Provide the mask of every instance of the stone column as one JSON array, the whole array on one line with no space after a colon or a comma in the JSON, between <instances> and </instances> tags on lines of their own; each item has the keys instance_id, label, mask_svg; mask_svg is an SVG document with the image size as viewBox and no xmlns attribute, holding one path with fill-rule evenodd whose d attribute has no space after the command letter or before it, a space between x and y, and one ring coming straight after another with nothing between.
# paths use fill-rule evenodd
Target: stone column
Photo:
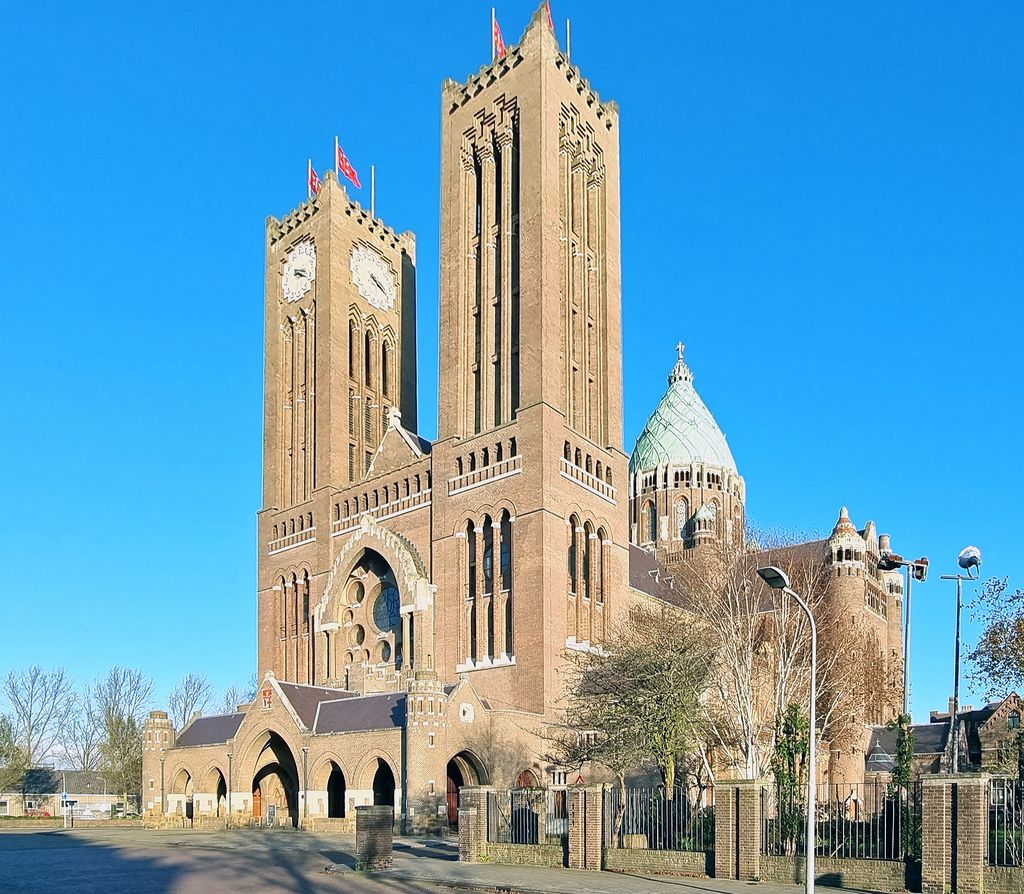
<instances>
[{"instance_id":1,"label":"stone column","mask_svg":"<svg viewBox=\"0 0 1024 894\"><path fill-rule=\"evenodd\" d=\"M568 793L568 821L569 825L568 842L568 865L570 869L593 870L602 870L604 786L573 787Z\"/></svg>"},{"instance_id":2,"label":"stone column","mask_svg":"<svg viewBox=\"0 0 1024 894\"><path fill-rule=\"evenodd\" d=\"M765 781L761 779L748 780L733 780L717 785L715 791L715 877L755 881L760 879L760 867L762 824L761 794Z\"/></svg>"},{"instance_id":3,"label":"stone column","mask_svg":"<svg viewBox=\"0 0 1024 894\"><path fill-rule=\"evenodd\" d=\"M464 862L481 862L487 851L487 824L488 794L492 789L486 786L464 786L460 791L460 804L458 813L459 849L459 861Z\"/></svg>"}]
</instances>

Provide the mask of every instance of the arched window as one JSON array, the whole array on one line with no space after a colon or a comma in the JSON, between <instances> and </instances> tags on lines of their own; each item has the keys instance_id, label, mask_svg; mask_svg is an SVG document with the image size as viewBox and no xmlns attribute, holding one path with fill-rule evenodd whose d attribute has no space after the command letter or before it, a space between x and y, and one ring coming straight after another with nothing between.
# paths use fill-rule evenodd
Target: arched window
<instances>
[{"instance_id":1,"label":"arched window","mask_svg":"<svg viewBox=\"0 0 1024 894\"><path fill-rule=\"evenodd\" d=\"M512 585L512 534L510 514L506 510L502 512L500 523L500 565L501 589L505 591L511 591Z\"/></svg>"},{"instance_id":2,"label":"arched window","mask_svg":"<svg viewBox=\"0 0 1024 894\"><path fill-rule=\"evenodd\" d=\"M304 633L308 633L309 627L309 605L310 601L309 588L309 579L308 572L304 571L302 581L302 627Z\"/></svg>"},{"instance_id":3,"label":"arched window","mask_svg":"<svg viewBox=\"0 0 1024 894\"><path fill-rule=\"evenodd\" d=\"M649 542L655 542L657 539L657 510L654 501L649 501L645 508L646 540Z\"/></svg>"},{"instance_id":4,"label":"arched window","mask_svg":"<svg viewBox=\"0 0 1024 894\"><path fill-rule=\"evenodd\" d=\"M514 437L510 439L509 453L510 457L515 457L517 454L517 441Z\"/></svg>"},{"instance_id":5,"label":"arched window","mask_svg":"<svg viewBox=\"0 0 1024 894\"><path fill-rule=\"evenodd\" d=\"M580 525L576 515L571 515L569 521L568 573L569 575L569 590L572 595L576 595L578 586L577 553L577 529Z\"/></svg>"},{"instance_id":6,"label":"arched window","mask_svg":"<svg viewBox=\"0 0 1024 894\"><path fill-rule=\"evenodd\" d=\"M390 352L388 343L383 340L381 348L381 384L382 394L387 397L390 397Z\"/></svg>"},{"instance_id":7,"label":"arched window","mask_svg":"<svg viewBox=\"0 0 1024 894\"><path fill-rule=\"evenodd\" d=\"M571 461L571 447L569 441L565 441L563 455L565 460Z\"/></svg>"},{"instance_id":8,"label":"arched window","mask_svg":"<svg viewBox=\"0 0 1024 894\"><path fill-rule=\"evenodd\" d=\"M476 457L475 452L471 452L469 459L469 472L475 471L476 467Z\"/></svg>"},{"instance_id":9,"label":"arched window","mask_svg":"<svg viewBox=\"0 0 1024 894\"><path fill-rule=\"evenodd\" d=\"M483 594L485 595L493 593L493 538L494 530L490 515L485 515L483 522Z\"/></svg>"},{"instance_id":10,"label":"arched window","mask_svg":"<svg viewBox=\"0 0 1024 894\"><path fill-rule=\"evenodd\" d=\"M278 538L278 526L275 524L273 527L272 540L277 540Z\"/></svg>"},{"instance_id":11,"label":"arched window","mask_svg":"<svg viewBox=\"0 0 1024 894\"><path fill-rule=\"evenodd\" d=\"M500 463L503 459L503 446L501 442L498 442L495 446L495 462Z\"/></svg>"},{"instance_id":12,"label":"arched window","mask_svg":"<svg viewBox=\"0 0 1024 894\"><path fill-rule=\"evenodd\" d=\"M592 536L593 530L589 521L585 523L583 533L583 575L584 597L589 600L592 595L592 575L591 571L592 559Z\"/></svg>"},{"instance_id":13,"label":"arched window","mask_svg":"<svg viewBox=\"0 0 1024 894\"><path fill-rule=\"evenodd\" d=\"M676 520L678 536L682 541L688 539L689 515L688 504L685 499L679 499L676 504Z\"/></svg>"},{"instance_id":14,"label":"arched window","mask_svg":"<svg viewBox=\"0 0 1024 894\"><path fill-rule=\"evenodd\" d=\"M612 484L612 471L611 466L608 466L606 470L606 482L610 487Z\"/></svg>"},{"instance_id":15,"label":"arched window","mask_svg":"<svg viewBox=\"0 0 1024 894\"><path fill-rule=\"evenodd\" d=\"M595 475L599 481L603 478L603 464L599 461L597 461L595 467Z\"/></svg>"},{"instance_id":16,"label":"arched window","mask_svg":"<svg viewBox=\"0 0 1024 894\"><path fill-rule=\"evenodd\" d=\"M477 567L476 530L472 521L468 521L466 526L467 546L467 596L469 604L468 632L469 658L475 662L477 655L476 618L476 594Z\"/></svg>"},{"instance_id":17,"label":"arched window","mask_svg":"<svg viewBox=\"0 0 1024 894\"><path fill-rule=\"evenodd\" d=\"M489 464L489 450L486 446L482 450L482 463L483 467L487 467Z\"/></svg>"},{"instance_id":18,"label":"arched window","mask_svg":"<svg viewBox=\"0 0 1024 894\"><path fill-rule=\"evenodd\" d=\"M286 636L287 632L287 619L288 621L286 582L283 576L277 581L278 596L280 603L280 618L281 624L280 631L280 635L283 640Z\"/></svg>"},{"instance_id":19,"label":"arched window","mask_svg":"<svg viewBox=\"0 0 1024 894\"><path fill-rule=\"evenodd\" d=\"M456 473L459 477L463 474L463 461L461 456L456 458Z\"/></svg>"},{"instance_id":20,"label":"arched window","mask_svg":"<svg viewBox=\"0 0 1024 894\"><path fill-rule=\"evenodd\" d=\"M290 583L291 595L292 625L292 635L298 635L299 598L296 574L292 573Z\"/></svg>"},{"instance_id":21,"label":"arched window","mask_svg":"<svg viewBox=\"0 0 1024 894\"><path fill-rule=\"evenodd\" d=\"M574 456L574 462L577 467L582 467L582 451L578 448L576 448Z\"/></svg>"},{"instance_id":22,"label":"arched window","mask_svg":"<svg viewBox=\"0 0 1024 894\"><path fill-rule=\"evenodd\" d=\"M372 379L372 348L371 333L367 331L364 337L364 382L367 386L371 385Z\"/></svg>"},{"instance_id":23,"label":"arched window","mask_svg":"<svg viewBox=\"0 0 1024 894\"><path fill-rule=\"evenodd\" d=\"M587 454L585 460L585 468L587 473L592 473L592 458L590 454Z\"/></svg>"},{"instance_id":24,"label":"arched window","mask_svg":"<svg viewBox=\"0 0 1024 894\"><path fill-rule=\"evenodd\" d=\"M596 575L595 596L598 604L603 604L605 596L605 587L604 583L605 577L605 542L607 538L604 528L599 528L597 532L595 570Z\"/></svg>"},{"instance_id":25,"label":"arched window","mask_svg":"<svg viewBox=\"0 0 1024 894\"><path fill-rule=\"evenodd\" d=\"M355 322L350 319L349 324L348 363L349 367L349 376L354 379L356 376L356 349L357 331Z\"/></svg>"}]
</instances>

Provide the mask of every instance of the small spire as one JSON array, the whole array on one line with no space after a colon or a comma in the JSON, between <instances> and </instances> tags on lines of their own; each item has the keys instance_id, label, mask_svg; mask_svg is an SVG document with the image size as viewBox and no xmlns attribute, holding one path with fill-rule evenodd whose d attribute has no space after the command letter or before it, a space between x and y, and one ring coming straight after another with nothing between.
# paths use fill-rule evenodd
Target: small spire
<instances>
[{"instance_id":1,"label":"small spire","mask_svg":"<svg viewBox=\"0 0 1024 894\"><path fill-rule=\"evenodd\" d=\"M670 385L681 380L688 382L692 382L692 373L688 367L684 359L685 344L681 341L676 344L677 358L676 363L668 378L668 381Z\"/></svg>"},{"instance_id":2,"label":"small spire","mask_svg":"<svg viewBox=\"0 0 1024 894\"><path fill-rule=\"evenodd\" d=\"M682 362L684 359L685 344L681 341L676 344L676 346L678 361Z\"/></svg>"}]
</instances>

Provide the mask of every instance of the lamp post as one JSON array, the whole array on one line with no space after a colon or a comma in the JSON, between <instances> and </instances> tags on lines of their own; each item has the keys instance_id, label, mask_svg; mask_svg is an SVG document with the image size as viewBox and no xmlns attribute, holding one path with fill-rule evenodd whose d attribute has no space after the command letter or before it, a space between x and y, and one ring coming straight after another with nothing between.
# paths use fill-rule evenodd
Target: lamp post
<instances>
[{"instance_id":1,"label":"lamp post","mask_svg":"<svg viewBox=\"0 0 1024 894\"><path fill-rule=\"evenodd\" d=\"M893 570L899 567L906 568L906 583L903 646L904 661L903 668L903 705L902 714L907 718L906 722L909 727L909 684L911 625L911 597L913 580L925 582L930 561L924 556L912 561L906 561L900 556L891 552L884 552L880 558L878 565L881 570Z\"/></svg>"},{"instance_id":2,"label":"lamp post","mask_svg":"<svg viewBox=\"0 0 1024 894\"><path fill-rule=\"evenodd\" d=\"M962 584L964 580L978 580L982 562L980 549L970 545L961 551L958 557L958 564L967 574L941 575L942 580L955 580L957 596L956 610L954 666L954 691L950 722L951 756L951 773L959 773L959 742L957 734L957 728L959 705L960 655L962 599Z\"/></svg>"},{"instance_id":3,"label":"lamp post","mask_svg":"<svg viewBox=\"0 0 1024 894\"><path fill-rule=\"evenodd\" d=\"M774 566L766 566L757 569L757 574L772 588L781 591L795 600L806 615L810 626L811 636L811 663L809 709L809 731L807 809L805 843L806 862L805 885L807 894L814 894L816 838L815 834L816 792L816 659L817 642L816 625L810 608L802 597L790 588L790 579L783 570Z\"/></svg>"}]
</instances>

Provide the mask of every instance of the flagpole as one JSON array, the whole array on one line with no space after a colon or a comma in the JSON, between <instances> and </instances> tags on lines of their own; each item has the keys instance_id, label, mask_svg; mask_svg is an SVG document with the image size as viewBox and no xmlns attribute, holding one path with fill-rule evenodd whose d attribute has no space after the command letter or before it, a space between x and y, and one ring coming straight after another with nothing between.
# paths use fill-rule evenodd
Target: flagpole
<instances>
[{"instance_id":1,"label":"flagpole","mask_svg":"<svg viewBox=\"0 0 1024 894\"><path fill-rule=\"evenodd\" d=\"M568 17L566 20L566 33L567 37L566 52L566 56L567 60L571 59L571 21Z\"/></svg>"},{"instance_id":2,"label":"flagpole","mask_svg":"<svg viewBox=\"0 0 1024 894\"><path fill-rule=\"evenodd\" d=\"M334 140L334 146L335 150L334 155L336 178L340 184L340 174L338 162L339 152L339 140L337 135L335 135Z\"/></svg>"},{"instance_id":3,"label":"flagpole","mask_svg":"<svg viewBox=\"0 0 1024 894\"><path fill-rule=\"evenodd\" d=\"M371 219L375 219L375 165L371 165Z\"/></svg>"},{"instance_id":4,"label":"flagpole","mask_svg":"<svg viewBox=\"0 0 1024 894\"><path fill-rule=\"evenodd\" d=\"M495 61L496 55L495 27L496 19L496 14L495 7L492 6L491 11L491 26L490 30L492 63Z\"/></svg>"},{"instance_id":5,"label":"flagpole","mask_svg":"<svg viewBox=\"0 0 1024 894\"><path fill-rule=\"evenodd\" d=\"M311 158L308 158L307 167L307 194L308 200L312 200L312 171Z\"/></svg>"}]
</instances>

